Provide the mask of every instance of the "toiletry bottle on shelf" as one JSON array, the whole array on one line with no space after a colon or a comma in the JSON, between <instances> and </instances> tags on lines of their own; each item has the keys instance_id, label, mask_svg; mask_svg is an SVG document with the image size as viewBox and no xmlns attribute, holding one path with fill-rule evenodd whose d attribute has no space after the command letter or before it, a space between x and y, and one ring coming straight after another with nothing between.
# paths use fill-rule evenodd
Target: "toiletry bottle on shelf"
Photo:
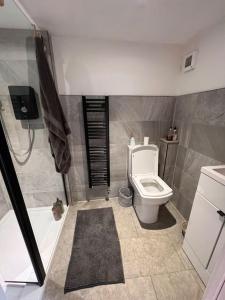
<instances>
[{"instance_id":1,"label":"toiletry bottle on shelf","mask_svg":"<svg viewBox=\"0 0 225 300\"><path fill-rule=\"evenodd\" d=\"M130 140L130 146L135 146L135 141L134 137L131 137Z\"/></svg>"},{"instance_id":2,"label":"toiletry bottle on shelf","mask_svg":"<svg viewBox=\"0 0 225 300\"><path fill-rule=\"evenodd\" d=\"M148 145L149 143L149 137L144 137L144 145Z\"/></svg>"},{"instance_id":3,"label":"toiletry bottle on shelf","mask_svg":"<svg viewBox=\"0 0 225 300\"><path fill-rule=\"evenodd\" d=\"M177 129L178 128L174 127L172 138L173 141L176 141L178 138Z\"/></svg>"},{"instance_id":4,"label":"toiletry bottle on shelf","mask_svg":"<svg viewBox=\"0 0 225 300\"><path fill-rule=\"evenodd\" d=\"M170 141L172 140L173 135L173 131L172 127L170 127L167 135L167 140Z\"/></svg>"}]
</instances>

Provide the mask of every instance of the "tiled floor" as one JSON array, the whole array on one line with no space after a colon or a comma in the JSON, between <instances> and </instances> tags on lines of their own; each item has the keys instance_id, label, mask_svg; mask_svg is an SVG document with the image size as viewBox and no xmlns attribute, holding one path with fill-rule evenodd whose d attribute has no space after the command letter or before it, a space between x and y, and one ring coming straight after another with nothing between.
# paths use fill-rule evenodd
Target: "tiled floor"
<instances>
[{"instance_id":1,"label":"tiled floor","mask_svg":"<svg viewBox=\"0 0 225 300\"><path fill-rule=\"evenodd\" d=\"M107 202L103 200L84 202L79 202L70 208L49 273L47 278L43 300L81 299L104 300L102 299L112 300L124 300L128 299L135 300L153 299L164 300L200 300L203 294L204 286L187 258L181 248L182 243L181 226L183 219L179 214L171 203L166 204L169 210L177 220L177 224L172 227L161 230L146 230L141 228L138 221L135 213L133 207L125 208L119 206L116 198ZM122 284L106 285L77 291L64 295L63 291L66 274L70 256L76 218L77 209L86 209L106 207L109 206L113 207L115 219L121 246L125 279L126 283Z\"/></svg>"}]
</instances>

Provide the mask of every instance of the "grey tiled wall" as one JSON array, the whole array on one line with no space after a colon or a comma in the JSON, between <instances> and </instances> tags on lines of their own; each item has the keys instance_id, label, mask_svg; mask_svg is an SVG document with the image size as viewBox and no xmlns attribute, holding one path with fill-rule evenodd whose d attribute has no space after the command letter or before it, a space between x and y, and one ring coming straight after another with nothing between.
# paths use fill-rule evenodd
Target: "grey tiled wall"
<instances>
[{"instance_id":1,"label":"grey tiled wall","mask_svg":"<svg viewBox=\"0 0 225 300\"><path fill-rule=\"evenodd\" d=\"M2 176L1 171L0 174L0 221L2 217L8 212L10 208L9 199L8 200L7 195L8 197L6 189Z\"/></svg>"},{"instance_id":2,"label":"grey tiled wall","mask_svg":"<svg viewBox=\"0 0 225 300\"><path fill-rule=\"evenodd\" d=\"M134 136L137 143L143 142L143 136L150 136L150 141L159 145L159 141L160 137L165 136L168 129L172 122L175 101L175 97L147 97L125 96L109 96L109 102L110 136L110 157L111 179L111 189L110 196L117 196L119 187L127 184L127 147L130 137ZM104 197L106 190L101 188L89 189L88 187L87 168L85 148L85 139L84 135L82 111L81 96L61 96L61 101L72 131L70 138L71 149L72 149L73 164L69 174L69 179L72 197L74 201L80 200L91 199L98 197Z\"/></svg>"},{"instance_id":3,"label":"grey tiled wall","mask_svg":"<svg viewBox=\"0 0 225 300\"><path fill-rule=\"evenodd\" d=\"M178 127L179 138L179 142L174 175L174 193L173 201L184 217L188 218L189 216L198 182L201 167L207 165L214 165L225 163L225 89L221 89L212 91L176 97L157 97L111 96L109 101L110 115L110 143L111 175L111 196L116 196L121 185L127 185L127 145L131 136L134 136L137 142L142 142L144 136L150 136L150 141L159 145L159 139L166 135L168 128L171 124L174 115L173 123ZM73 157L73 164L69 174L69 180L73 198L74 201L102 197L105 195L105 190L99 189L92 190L88 188L86 157L81 100L81 96L61 96L61 101L72 130L70 141ZM171 176L169 176L167 181L171 186Z\"/></svg>"},{"instance_id":4,"label":"grey tiled wall","mask_svg":"<svg viewBox=\"0 0 225 300\"><path fill-rule=\"evenodd\" d=\"M175 170L174 183L174 187L175 195L173 201L184 217L189 218L192 205L200 174L200 170L202 166L224 164L225 162L225 89L220 89L211 91L198 93L177 97L176 101L174 117L174 125L178 126L179 140L178 152Z\"/></svg>"}]
</instances>

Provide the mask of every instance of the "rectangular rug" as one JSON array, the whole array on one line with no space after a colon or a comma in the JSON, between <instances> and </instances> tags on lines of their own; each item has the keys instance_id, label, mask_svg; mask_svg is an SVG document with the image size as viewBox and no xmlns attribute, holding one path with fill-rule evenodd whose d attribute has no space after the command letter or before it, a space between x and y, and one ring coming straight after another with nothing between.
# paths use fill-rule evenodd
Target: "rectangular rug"
<instances>
[{"instance_id":1,"label":"rectangular rug","mask_svg":"<svg viewBox=\"0 0 225 300\"><path fill-rule=\"evenodd\" d=\"M64 291L66 293L76 290L95 286L99 285L119 283L125 283L121 254L120 243L119 241L116 227L112 208L100 208L102 209L78 210L71 256L67 273Z\"/></svg>"}]
</instances>

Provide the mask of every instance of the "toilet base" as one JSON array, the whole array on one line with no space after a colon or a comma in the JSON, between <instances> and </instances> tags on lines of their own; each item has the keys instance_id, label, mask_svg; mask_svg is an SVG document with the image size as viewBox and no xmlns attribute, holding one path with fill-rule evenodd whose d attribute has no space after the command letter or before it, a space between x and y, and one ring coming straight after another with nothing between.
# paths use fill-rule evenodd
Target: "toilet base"
<instances>
[{"instance_id":1,"label":"toilet base","mask_svg":"<svg viewBox=\"0 0 225 300\"><path fill-rule=\"evenodd\" d=\"M141 197L135 190L134 194L134 198L133 205L137 215L140 221L143 223L149 224L157 222L158 218L159 209L159 205L153 205L147 204L149 205L143 205L143 202Z\"/></svg>"},{"instance_id":2,"label":"toilet base","mask_svg":"<svg viewBox=\"0 0 225 300\"><path fill-rule=\"evenodd\" d=\"M150 224L154 223L158 221L158 218L159 206L153 205L147 207L149 209L146 209L146 207L137 206L134 205L134 208L138 217L141 222L146 224Z\"/></svg>"}]
</instances>

